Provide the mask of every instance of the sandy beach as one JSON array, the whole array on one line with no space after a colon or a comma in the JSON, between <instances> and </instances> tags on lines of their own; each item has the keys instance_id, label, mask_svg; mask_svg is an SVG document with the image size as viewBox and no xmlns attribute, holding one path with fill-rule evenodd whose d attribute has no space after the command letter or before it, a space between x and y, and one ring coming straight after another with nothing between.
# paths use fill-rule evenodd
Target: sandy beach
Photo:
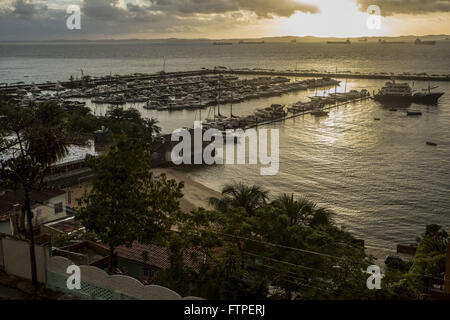
<instances>
[{"instance_id":1,"label":"sandy beach","mask_svg":"<svg viewBox=\"0 0 450 320\"><path fill-rule=\"evenodd\" d=\"M180 206L182 211L188 212L196 208L201 207L207 209L211 209L208 203L208 199L212 197L221 197L220 193L205 186L193 180L189 176L189 174L181 170L172 168L166 168L162 169L151 169L157 175L165 173L168 178L176 180L178 182L184 182L184 187L182 191L184 195L180 202Z\"/></svg>"},{"instance_id":2,"label":"sandy beach","mask_svg":"<svg viewBox=\"0 0 450 320\"><path fill-rule=\"evenodd\" d=\"M207 202L210 197L221 197L221 194L193 180L189 176L189 174L179 169L167 168L163 169L159 168L157 169L152 169L155 175L160 175L165 173L168 179L173 179L179 182L184 182L184 187L182 191L184 195L180 202L180 207L182 211L187 212L191 211L199 207L202 207L206 209L212 209ZM76 199L80 198L83 194L85 190L90 190L90 182L85 182L81 184L70 187L72 201L70 204L67 198L66 201L69 207L76 207L77 203Z\"/></svg>"}]
</instances>

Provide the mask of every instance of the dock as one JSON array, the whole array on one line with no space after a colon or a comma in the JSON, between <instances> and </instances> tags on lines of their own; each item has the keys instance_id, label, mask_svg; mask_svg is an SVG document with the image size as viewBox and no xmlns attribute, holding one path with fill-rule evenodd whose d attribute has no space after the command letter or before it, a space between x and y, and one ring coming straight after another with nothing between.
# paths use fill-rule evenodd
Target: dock
<instances>
[{"instance_id":1,"label":"dock","mask_svg":"<svg viewBox=\"0 0 450 320\"><path fill-rule=\"evenodd\" d=\"M246 130L252 128L256 128L256 127L284 121L302 116L309 114L311 114L312 110L307 110L296 113L289 114L283 117L255 123L244 127L243 130ZM371 97L362 97L364 98L359 98L350 100L345 102L333 104L322 108L322 110L326 110L328 111L334 108L338 108L338 107L347 105L347 104L369 100L374 99Z\"/></svg>"}]
</instances>

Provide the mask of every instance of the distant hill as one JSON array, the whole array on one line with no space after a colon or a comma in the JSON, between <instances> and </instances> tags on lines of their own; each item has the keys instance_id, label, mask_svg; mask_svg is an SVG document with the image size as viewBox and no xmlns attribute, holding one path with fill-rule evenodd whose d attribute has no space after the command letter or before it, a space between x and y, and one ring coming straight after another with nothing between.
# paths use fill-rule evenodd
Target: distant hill
<instances>
[{"instance_id":1,"label":"distant hill","mask_svg":"<svg viewBox=\"0 0 450 320\"><path fill-rule=\"evenodd\" d=\"M388 42L396 41L413 42L418 38L422 40L437 41L450 41L450 35L427 35L423 36L409 35L394 37L332 37L325 37L305 36L301 37L293 36L269 37L255 38L216 39L199 38L195 39L168 38L154 39L109 39L87 40L66 40L30 41L5 41L8 42L23 42L21 43L30 42L80 42L140 42L163 43L203 43L226 42L237 44L241 41L248 42L280 43L294 43L310 42L323 43L329 41L344 41L347 39L354 43L361 42L379 42L379 40L384 40Z\"/></svg>"},{"instance_id":2,"label":"distant hill","mask_svg":"<svg viewBox=\"0 0 450 320\"><path fill-rule=\"evenodd\" d=\"M248 39L246 40L259 41L264 41L270 43L282 43L295 42L299 43L304 42L316 42L339 41L343 41L349 39L353 42L377 42L381 39L387 41L399 41L412 42L419 38L423 40L446 41L450 41L446 38L450 38L450 35L430 35L422 36L410 35L395 37L344 37L340 38L336 37L320 37L310 36L298 37L294 36L272 37L267 37L255 39ZM233 39L234 41L238 41L243 39ZM231 39L226 41L232 41Z\"/></svg>"}]
</instances>

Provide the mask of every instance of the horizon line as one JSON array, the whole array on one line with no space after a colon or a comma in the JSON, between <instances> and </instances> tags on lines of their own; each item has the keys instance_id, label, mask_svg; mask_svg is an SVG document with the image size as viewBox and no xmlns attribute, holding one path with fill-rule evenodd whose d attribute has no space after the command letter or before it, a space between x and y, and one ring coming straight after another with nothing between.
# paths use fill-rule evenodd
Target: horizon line
<instances>
[{"instance_id":1,"label":"horizon line","mask_svg":"<svg viewBox=\"0 0 450 320\"><path fill-rule=\"evenodd\" d=\"M87 39L48 39L32 40L28 39L20 40L12 40L0 39L0 42L78 42L82 41L84 42L107 41L178 41L231 41L250 40L273 39L290 38L305 39L305 38L322 40L323 39L371 39L394 38L401 38L414 37L418 38L433 37L450 37L448 34L437 34L417 35L409 34L411 35L387 36L323 36L315 36L311 35L301 36L286 35L282 36L275 36L243 38L178 38L174 37L160 38L129 38L119 39L109 38Z\"/></svg>"}]
</instances>

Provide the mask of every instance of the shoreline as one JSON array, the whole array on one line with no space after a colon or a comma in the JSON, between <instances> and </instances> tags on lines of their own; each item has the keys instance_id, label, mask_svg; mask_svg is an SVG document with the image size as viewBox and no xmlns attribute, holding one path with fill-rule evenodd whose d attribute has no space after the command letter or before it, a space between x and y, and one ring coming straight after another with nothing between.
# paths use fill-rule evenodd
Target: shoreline
<instances>
[{"instance_id":1,"label":"shoreline","mask_svg":"<svg viewBox=\"0 0 450 320\"><path fill-rule=\"evenodd\" d=\"M188 212L197 208L202 207L206 209L212 209L207 200L212 197L221 197L220 193L194 180L190 177L188 172L183 171L182 169L170 168L152 168L152 172L156 175L166 174L167 178L176 180L178 182L184 182L184 187L182 191L184 195L180 202L180 207L183 212Z\"/></svg>"},{"instance_id":2,"label":"shoreline","mask_svg":"<svg viewBox=\"0 0 450 320\"><path fill-rule=\"evenodd\" d=\"M214 209L209 206L208 201L209 197L221 197L221 193L212 189L201 183L196 181L189 175L189 171L183 170L183 168L159 168L151 170L157 175L163 174L164 172L169 179L174 179L179 182L184 181L185 186L183 190L184 197L180 201L181 211L188 212L199 207L202 207L206 209ZM384 270L385 266L384 261L388 255L398 256L407 261L411 260L413 256L406 254L397 253L394 247L381 247L365 243L364 247L367 254L372 256L376 259L376 263ZM351 234L354 234L350 231Z\"/></svg>"},{"instance_id":3,"label":"shoreline","mask_svg":"<svg viewBox=\"0 0 450 320\"><path fill-rule=\"evenodd\" d=\"M182 190L183 196L180 200L180 207L181 211L186 213L201 207L208 210L214 209L208 204L208 199L212 197L221 198L221 193L201 183L194 180L190 175L189 171L180 167L178 168L152 168L151 170L155 176L166 174L167 178L176 180L178 182L184 182L184 187ZM399 256L406 261L410 260L414 257L406 254L400 254L396 252L395 247L382 247L366 243L364 247L367 254L372 256L376 259L376 263L384 270L385 266L384 261L388 255ZM85 182L77 187L73 186L71 189L73 198L75 199L81 196L83 192L89 190L90 186L88 182ZM76 207L76 201L75 200L70 207ZM352 234L351 230L347 230Z\"/></svg>"}]
</instances>

